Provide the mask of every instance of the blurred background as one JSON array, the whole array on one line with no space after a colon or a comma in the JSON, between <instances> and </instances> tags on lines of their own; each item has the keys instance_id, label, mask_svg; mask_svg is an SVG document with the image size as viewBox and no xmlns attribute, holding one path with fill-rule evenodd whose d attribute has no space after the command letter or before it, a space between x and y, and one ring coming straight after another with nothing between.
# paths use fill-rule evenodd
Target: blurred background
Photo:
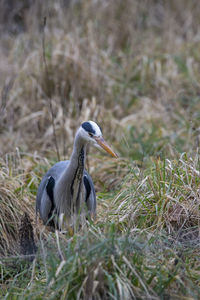
<instances>
[{"instance_id":1,"label":"blurred background","mask_svg":"<svg viewBox=\"0 0 200 300\"><path fill-rule=\"evenodd\" d=\"M48 156L59 151L59 156L67 156L71 150L75 129L85 120L95 120L102 126L105 137L115 145L119 155L140 161L153 154L158 156L167 155L175 156L177 152L187 151L191 152L199 146L200 95L199 91L200 37L200 1L174 0L165 1L159 0L144 0L140 1L126 0L87 0L83 1L75 0L49 1L35 0L18 1L10 0L0 0L0 86L1 91L0 106L0 156L17 148L22 152L36 152L42 155Z\"/></svg>"}]
</instances>

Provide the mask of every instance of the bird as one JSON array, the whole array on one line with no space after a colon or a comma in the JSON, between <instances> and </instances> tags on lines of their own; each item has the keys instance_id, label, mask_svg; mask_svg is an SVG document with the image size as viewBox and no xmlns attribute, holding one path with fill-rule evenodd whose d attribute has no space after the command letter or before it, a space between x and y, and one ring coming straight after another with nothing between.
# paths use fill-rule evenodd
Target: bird
<instances>
[{"instance_id":1,"label":"bird","mask_svg":"<svg viewBox=\"0 0 200 300\"><path fill-rule=\"evenodd\" d=\"M72 154L69 160L60 161L51 167L43 177L39 185L36 200L36 216L39 212L40 217L45 225L49 225L62 230L64 219L68 225L73 226L81 215L85 219L89 216L96 216L96 194L94 184L91 177L85 169L86 155L86 150L88 145L92 145L98 148L102 148L117 159L117 155L105 141L103 137L101 127L93 121L85 121L77 130L74 141Z\"/></svg>"}]
</instances>

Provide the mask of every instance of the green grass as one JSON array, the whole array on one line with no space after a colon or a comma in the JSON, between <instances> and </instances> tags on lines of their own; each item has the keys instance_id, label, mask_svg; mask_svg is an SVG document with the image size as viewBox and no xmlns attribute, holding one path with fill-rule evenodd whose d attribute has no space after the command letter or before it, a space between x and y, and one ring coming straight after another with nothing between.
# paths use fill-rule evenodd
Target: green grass
<instances>
[{"instance_id":1,"label":"green grass","mask_svg":"<svg viewBox=\"0 0 200 300\"><path fill-rule=\"evenodd\" d=\"M33 264L27 267L26 272L26 278L24 278L24 270L18 273L10 286L7 298L15 295L16 299L28 299L31 297L35 299L42 299L46 298L55 299L69 299L86 298L92 296L96 299L109 299L113 297L118 299L143 297L156 298L168 296L172 297L197 297L199 291L197 278L195 281L195 273L198 274L198 266L191 270L190 261L191 254L195 250L173 243L166 235L151 234L147 232L121 235L115 227L114 223L107 226L107 233L100 233L98 227L90 225L86 233L82 233L69 239L61 236L59 241L61 250L59 250L52 236L43 248L39 252L37 257ZM59 259L58 254L62 250L63 260ZM198 258L192 263L197 264Z\"/></svg>"}]
</instances>

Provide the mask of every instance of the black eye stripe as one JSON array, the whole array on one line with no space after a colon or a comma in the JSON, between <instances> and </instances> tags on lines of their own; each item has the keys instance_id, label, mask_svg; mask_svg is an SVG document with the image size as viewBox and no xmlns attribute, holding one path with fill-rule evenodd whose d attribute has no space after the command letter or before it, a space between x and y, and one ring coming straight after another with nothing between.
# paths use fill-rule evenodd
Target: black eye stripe
<instances>
[{"instance_id":1,"label":"black eye stripe","mask_svg":"<svg viewBox=\"0 0 200 300\"><path fill-rule=\"evenodd\" d=\"M89 132L90 133L88 133L90 137L93 137L93 134Z\"/></svg>"}]
</instances>

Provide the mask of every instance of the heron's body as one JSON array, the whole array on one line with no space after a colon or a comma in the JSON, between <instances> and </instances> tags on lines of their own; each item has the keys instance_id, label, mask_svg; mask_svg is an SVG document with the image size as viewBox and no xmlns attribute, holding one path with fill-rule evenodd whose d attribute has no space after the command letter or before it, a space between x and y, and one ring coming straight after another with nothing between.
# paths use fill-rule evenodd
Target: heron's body
<instances>
[{"instance_id":1,"label":"heron's body","mask_svg":"<svg viewBox=\"0 0 200 300\"><path fill-rule=\"evenodd\" d=\"M52 167L48 171L44 176L39 186L37 195L36 208L39 212L42 219L45 224L50 220L57 209L55 204L54 195L55 182L57 182L63 175L65 171L69 165L70 160L64 160L66 161L61 161L57 163ZM80 196L82 193L82 201L83 207L85 204L90 214L96 214L96 195L93 182L91 177L85 169L84 170L82 176L81 184L80 189ZM62 200L59 206L60 208L60 213L69 216L71 215L71 211L74 212L77 210L75 205L73 205L72 199L71 195L71 191L67 191L67 185L63 181L63 187L66 191L66 198L62 199ZM73 183L71 180L71 186L73 189ZM51 221L50 224L54 224Z\"/></svg>"},{"instance_id":2,"label":"heron's body","mask_svg":"<svg viewBox=\"0 0 200 300\"><path fill-rule=\"evenodd\" d=\"M40 213L41 218L46 225L50 221L52 225L52 216L58 216L56 221L54 217L54 224L58 224L59 228L63 227L60 221L65 216L69 224L73 224L77 216L82 216L86 214L96 214L96 195L94 185L92 179L85 169L86 149L88 143L92 143L96 145L96 142L108 152L115 156L116 156L103 139L101 131L97 124L91 121L82 124L82 125L77 132L75 139L73 150L70 160L61 161L52 166L44 176L39 186L36 201L36 212Z\"/></svg>"}]
</instances>

